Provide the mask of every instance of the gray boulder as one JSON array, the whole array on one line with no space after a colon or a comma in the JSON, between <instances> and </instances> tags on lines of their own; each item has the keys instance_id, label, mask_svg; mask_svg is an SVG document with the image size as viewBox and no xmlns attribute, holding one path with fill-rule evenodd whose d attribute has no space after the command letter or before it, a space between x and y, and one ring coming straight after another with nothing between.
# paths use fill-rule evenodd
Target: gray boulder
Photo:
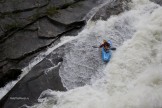
<instances>
[{"instance_id":1,"label":"gray boulder","mask_svg":"<svg viewBox=\"0 0 162 108\"><path fill-rule=\"evenodd\" d=\"M53 16L50 16L48 17L58 22L60 22L66 25L68 25L76 22L83 21L85 16L86 16L86 15L92 8L93 7L97 5L93 0L89 0L85 1L81 1L69 6L67 9L63 9L58 11L58 14Z\"/></svg>"},{"instance_id":2,"label":"gray boulder","mask_svg":"<svg viewBox=\"0 0 162 108\"><path fill-rule=\"evenodd\" d=\"M121 13L125 10L128 9L127 5L128 7L127 3L131 1L129 0L114 0L116 1L109 2L99 9L97 13L92 17L92 20L95 21L99 19L103 20L107 20L111 15L117 15Z\"/></svg>"},{"instance_id":3,"label":"gray boulder","mask_svg":"<svg viewBox=\"0 0 162 108\"><path fill-rule=\"evenodd\" d=\"M151 0L151 1L156 3L160 5L162 5L162 0Z\"/></svg>"},{"instance_id":4,"label":"gray boulder","mask_svg":"<svg viewBox=\"0 0 162 108\"><path fill-rule=\"evenodd\" d=\"M2 52L0 56L0 60L11 59L17 59L26 54L31 52L35 51L35 50L47 45L53 41L54 40L43 40L38 38L37 31L31 32L33 31L22 31L18 32L13 36L5 41L0 47Z\"/></svg>"},{"instance_id":5,"label":"gray boulder","mask_svg":"<svg viewBox=\"0 0 162 108\"><path fill-rule=\"evenodd\" d=\"M48 4L50 2L47 0L2 0L4 1L0 3L0 12L3 13L7 13L18 12L31 10L35 8L41 7Z\"/></svg>"}]
</instances>

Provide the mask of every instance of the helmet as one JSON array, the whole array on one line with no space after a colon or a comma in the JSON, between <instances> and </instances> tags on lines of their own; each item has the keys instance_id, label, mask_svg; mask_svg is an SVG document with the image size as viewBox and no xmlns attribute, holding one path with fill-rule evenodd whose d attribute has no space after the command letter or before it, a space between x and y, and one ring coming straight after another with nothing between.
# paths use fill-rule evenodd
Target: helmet
<instances>
[{"instance_id":1,"label":"helmet","mask_svg":"<svg viewBox=\"0 0 162 108\"><path fill-rule=\"evenodd\" d=\"M104 38L103 42L107 42Z\"/></svg>"}]
</instances>

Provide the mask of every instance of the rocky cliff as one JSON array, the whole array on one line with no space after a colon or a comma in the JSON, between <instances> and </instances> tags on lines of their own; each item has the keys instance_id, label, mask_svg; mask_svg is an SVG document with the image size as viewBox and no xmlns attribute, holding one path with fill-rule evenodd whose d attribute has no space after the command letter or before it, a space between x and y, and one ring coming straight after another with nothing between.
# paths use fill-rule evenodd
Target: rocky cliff
<instances>
[{"instance_id":1,"label":"rocky cliff","mask_svg":"<svg viewBox=\"0 0 162 108\"><path fill-rule=\"evenodd\" d=\"M16 80L22 72L22 68L28 65L30 61L40 53L46 49L53 44L58 43L61 36L72 35L77 35L78 31L85 25L85 20L84 18L90 10L99 4L96 0L0 0L0 87L4 87L7 83L13 80ZM60 78L58 69L62 60L61 56L62 55L61 48L54 53L50 55L35 67L31 71L30 73L21 80L21 84L19 83L1 100L0 105L1 107L10 108L16 108L25 104L31 105L37 101L37 99L41 92L49 88L55 90L64 91L66 90L63 86ZM29 97L29 100L24 100L22 99L17 101L12 97ZM56 66L56 68L47 71L47 69ZM60 56L60 53L57 52L61 52ZM50 59L47 58L50 57Z\"/></svg>"}]
</instances>

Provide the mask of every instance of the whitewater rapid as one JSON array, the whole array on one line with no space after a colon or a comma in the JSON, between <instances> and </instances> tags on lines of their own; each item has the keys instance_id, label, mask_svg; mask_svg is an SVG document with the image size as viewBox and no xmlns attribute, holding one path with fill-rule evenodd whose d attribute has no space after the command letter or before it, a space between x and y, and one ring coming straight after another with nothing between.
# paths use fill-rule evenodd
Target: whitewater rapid
<instances>
[{"instance_id":1,"label":"whitewater rapid","mask_svg":"<svg viewBox=\"0 0 162 108\"><path fill-rule=\"evenodd\" d=\"M123 13L117 16L112 16L106 21L102 21L100 20L94 23L90 21L88 26L79 34L86 37L81 39L75 40L82 43L91 42L87 39L91 39L91 41L97 36L101 36L98 38L99 42L103 38L112 39L114 45L118 47L116 52L114 52L111 60L103 69L99 70L102 75L89 85L86 85L82 87L78 87L70 90L66 92L60 92L49 90L44 91L40 96L38 100L40 103L36 105L32 106L32 108L161 108L162 106L162 56L162 13L162 7L148 0L133 0L130 4L130 10ZM68 86L68 85L65 81L64 84ZM74 50L71 54L75 54ZM69 57L67 53L66 59ZM71 60L75 62L78 60ZM77 45L82 45L81 43Z\"/></svg>"},{"instance_id":2,"label":"whitewater rapid","mask_svg":"<svg viewBox=\"0 0 162 108\"><path fill-rule=\"evenodd\" d=\"M62 38L62 42L49 48L46 52L42 54L33 60L29 66L24 68L22 77L36 64L38 63L54 50L60 46L68 43L70 45L65 47L66 54L64 57L64 61L60 69L60 75L62 79L63 85L69 90L66 92L62 92L49 90L43 91L38 100L40 103L33 106L24 106L31 108L162 108L162 49L162 7L148 0L132 0L132 3L129 4L130 9L118 15L112 16L106 21L99 20L95 22L89 21L83 31L79 33L77 37L70 37ZM103 39L111 39L114 46L118 48L113 54L111 60L108 64L104 64L101 60L100 51L99 49L92 49L92 45L98 45ZM17 83L17 81L13 81L4 88L6 90L1 90L1 97L10 89ZM71 50L67 52L66 48Z\"/></svg>"}]
</instances>

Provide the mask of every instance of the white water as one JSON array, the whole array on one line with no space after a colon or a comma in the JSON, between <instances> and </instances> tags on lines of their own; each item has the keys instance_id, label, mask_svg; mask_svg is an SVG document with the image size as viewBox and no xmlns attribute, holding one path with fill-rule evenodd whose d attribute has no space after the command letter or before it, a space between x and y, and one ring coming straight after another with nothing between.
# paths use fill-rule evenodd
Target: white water
<instances>
[{"instance_id":1,"label":"white water","mask_svg":"<svg viewBox=\"0 0 162 108\"><path fill-rule=\"evenodd\" d=\"M98 66L97 71L103 71L98 73L102 75L89 85L72 89L66 92L58 92L50 90L44 91L40 96L38 100L41 103L31 107L36 108L98 108L161 108L162 106L162 55L162 7L147 0L134 0L132 4L130 4L131 10L123 13L117 16L112 17L106 21L98 21L94 24L95 23L89 23L84 31L80 33L83 37L71 44L73 45L74 51L67 52L67 54L64 58L68 60L63 63L69 66L65 67L68 69L70 68L75 69L75 63L79 63L78 62L77 57L78 57L82 58L81 54L75 46L81 45L83 47L89 45L89 42L94 41L94 43L97 43L94 38L100 35L99 40L103 38L108 38L112 39L115 46L119 46L117 51L114 53L110 63L106 65L104 70L99 68L103 66ZM70 87L70 80L68 80L68 75L62 76L69 81L63 83L70 88L74 88L76 86ZM78 56L74 59L67 59L71 56L68 54L76 54L75 51L81 55ZM77 76L80 71L76 71L70 70L69 74L76 72L75 76ZM69 65L70 62L74 62L74 66ZM93 65L89 63L84 67L88 66ZM93 53L97 54L97 50L93 51ZM97 64L103 65L100 61ZM83 70L81 72L86 76ZM85 51L89 48L90 47L86 47ZM86 63L84 59L82 63ZM94 57L93 59L99 59ZM61 72L67 72L66 70ZM71 77L74 79L77 77ZM125 42L122 44L123 40Z\"/></svg>"},{"instance_id":2,"label":"white water","mask_svg":"<svg viewBox=\"0 0 162 108\"><path fill-rule=\"evenodd\" d=\"M101 50L97 48L96 49L91 46L99 46L103 39L111 39L113 43L113 46L117 47L121 45L125 40L130 39L133 35L135 31L134 25L135 25L138 18L139 17L137 17L133 15L137 13L133 13L134 11L133 12L129 12L122 14L118 16L114 16L107 21L102 21L100 20L96 22L93 22L89 21L87 25L83 31L79 34L79 38L71 42L65 47L65 51L64 51L66 54L63 59L63 63L60 69L60 75L62 79L63 84L68 90L71 89L82 86L86 84L92 84L97 80L103 77L104 77L103 69L104 69L106 65L101 59Z\"/></svg>"}]
</instances>

